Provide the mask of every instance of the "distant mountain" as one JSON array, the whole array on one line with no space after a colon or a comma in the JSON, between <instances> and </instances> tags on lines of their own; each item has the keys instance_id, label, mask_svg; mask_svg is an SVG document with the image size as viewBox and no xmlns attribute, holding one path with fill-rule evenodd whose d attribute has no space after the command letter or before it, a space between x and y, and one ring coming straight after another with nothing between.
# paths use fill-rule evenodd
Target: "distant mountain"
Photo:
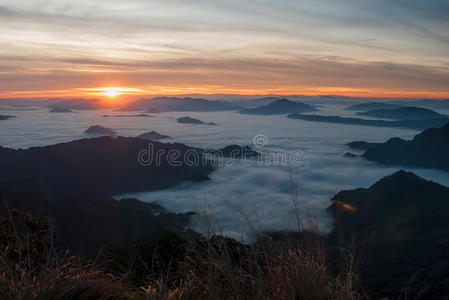
<instances>
[{"instance_id":1,"label":"distant mountain","mask_svg":"<svg viewBox=\"0 0 449 300\"><path fill-rule=\"evenodd\" d=\"M248 146L230 145L228 146L227 146L217 150L211 149L206 150L207 155L211 155L215 158L219 157L234 158L240 159L243 158L252 158L260 156L261 154L252 148Z\"/></svg>"},{"instance_id":2,"label":"distant mountain","mask_svg":"<svg viewBox=\"0 0 449 300\"><path fill-rule=\"evenodd\" d=\"M0 120L7 120L13 118L15 118L15 116L7 115L0 115Z\"/></svg>"},{"instance_id":3,"label":"distant mountain","mask_svg":"<svg viewBox=\"0 0 449 300\"><path fill-rule=\"evenodd\" d=\"M410 141L404 140L400 138L392 138L386 142L370 148L362 155L365 159L387 165L396 165L440 169L445 170L449 170L449 122L446 125L438 129L432 128L428 129L417 135Z\"/></svg>"},{"instance_id":4,"label":"distant mountain","mask_svg":"<svg viewBox=\"0 0 449 300\"><path fill-rule=\"evenodd\" d=\"M368 116L372 117L389 119L400 120L421 120L443 118L447 118L447 116L436 112L432 110L424 108L414 107L403 107L395 109L376 109L358 113L358 115Z\"/></svg>"},{"instance_id":5,"label":"distant mountain","mask_svg":"<svg viewBox=\"0 0 449 300\"><path fill-rule=\"evenodd\" d=\"M365 111L381 109L396 109L402 107L402 105L393 103L377 102L370 102L366 103L363 103L352 105L348 107L344 108L347 110L356 111Z\"/></svg>"},{"instance_id":6,"label":"distant mountain","mask_svg":"<svg viewBox=\"0 0 449 300\"><path fill-rule=\"evenodd\" d=\"M102 105L100 100L96 99L69 99L59 102L53 103L47 106L51 109L64 110L92 110L99 109L103 108L103 105Z\"/></svg>"},{"instance_id":7,"label":"distant mountain","mask_svg":"<svg viewBox=\"0 0 449 300\"><path fill-rule=\"evenodd\" d=\"M143 113L141 114L128 114L112 115L103 115L103 117L115 117L119 118L126 117L154 117L154 116L149 114Z\"/></svg>"},{"instance_id":8,"label":"distant mountain","mask_svg":"<svg viewBox=\"0 0 449 300\"><path fill-rule=\"evenodd\" d=\"M371 120L355 118L335 116L310 115L296 114L292 114L287 117L294 119L298 119L306 121L322 122L342 124L382 127L408 128L417 130L421 130L433 127L441 127L447 123L448 119L444 118L431 119L427 120L403 120L397 121L375 120Z\"/></svg>"},{"instance_id":9,"label":"distant mountain","mask_svg":"<svg viewBox=\"0 0 449 300\"><path fill-rule=\"evenodd\" d=\"M148 140L159 140L163 139L170 138L170 136L159 134L159 133L155 131L151 131L142 134L138 136L138 138Z\"/></svg>"},{"instance_id":10,"label":"distant mountain","mask_svg":"<svg viewBox=\"0 0 449 300\"><path fill-rule=\"evenodd\" d=\"M445 100L424 99L419 100L398 101L396 103L409 106L416 106L425 107L433 109L449 109L449 99Z\"/></svg>"},{"instance_id":11,"label":"distant mountain","mask_svg":"<svg viewBox=\"0 0 449 300\"><path fill-rule=\"evenodd\" d=\"M353 190L340 192L332 198L332 204L329 209L335 219L335 223L331 238L349 243L355 244L359 258L362 284L367 291L377 299L385 297L396 300L405 287L410 299L416 299L419 294L421 299L439 299L448 292L447 278L449 278L449 188L421 178L410 172L399 171L391 175L383 178L368 188L361 188Z\"/></svg>"},{"instance_id":12,"label":"distant mountain","mask_svg":"<svg viewBox=\"0 0 449 300\"><path fill-rule=\"evenodd\" d=\"M231 157L240 156L251 157L258 156L261 154L248 146L230 145L220 149L219 150L224 156Z\"/></svg>"},{"instance_id":13,"label":"distant mountain","mask_svg":"<svg viewBox=\"0 0 449 300\"><path fill-rule=\"evenodd\" d=\"M222 101L213 101L202 99L198 99L187 97L183 98L171 97L155 97L157 98L146 99L142 99L131 103L121 110L145 110L150 113L170 112L175 111L196 111L200 112L215 111L222 111L235 110L238 108L235 106L231 104L233 103Z\"/></svg>"},{"instance_id":14,"label":"distant mountain","mask_svg":"<svg viewBox=\"0 0 449 300\"><path fill-rule=\"evenodd\" d=\"M252 108L260 106L269 104L277 100L284 99L283 97L271 96L269 97L265 97L253 99L237 100L235 100L231 102L233 105L245 108Z\"/></svg>"},{"instance_id":15,"label":"distant mountain","mask_svg":"<svg viewBox=\"0 0 449 300\"><path fill-rule=\"evenodd\" d=\"M101 125L92 125L94 126L90 126L86 131L83 132L86 134L94 137L107 136L114 137L118 134L114 130L100 126Z\"/></svg>"},{"instance_id":16,"label":"distant mountain","mask_svg":"<svg viewBox=\"0 0 449 300\"><path fill-rule=\"evenodd\" d=\"M0 111L30 111L39 110L39 108L25 107L16 106L13 106L9 107L0 107Z\"/></svg>"},{"instance_id":17,"label":"distant mountain","mask_svg":"<svg viewBox=\"0 0 449 300\"><path fill-rule=\"evenodd\" d=\"M178 124L179 123L189 124L206 125L218 125L212 122L206 123L200 120L190 117L181 117L177 119Z\"/></svg>"},{"instance_id":18,"label":"distant mountain","mask_svg":"<svg viewBox=\"0 0 449 300\"><path fill-rule=\"evenodd\" d=\"M240 113L247 114L270 115L284 114L293 113L300 113L317 111L317 109L311 105L306 104L298 102L291 101L287 99L281 99L273 102L269 104L261 106L254 108L248 108L240 111Z\"/></svg>"},{"instance_id":19,"label":"distant mountain","mask_svg":"<svg viewBox=\"0 0 449 300\"><path fill-rule=\"evenodd\" d=\"M376 146L380 145L382 143L373 143L362 141L356 141L348 143L346 145L353 149L362 150L366 151L367 150Z\"/></svg>"},{"instance_id":20,"label":"distant mountain","mask_svg":"<svg viewBox=\"0 0 449 300\"><path fill-rule=\"evenodd\" d=\"M355 154L350 152L346 152L343 156L345 158L355 158L359 157L359 156Z\"/></svg>"},{"instance_id":21,"label":"distant mountain","mask_svg":"<svg viewBox=\"0 0 449 300\"><path fill-rule=\"evenodd\" d=\"M74 112L71 109L59 107L55 107L49 110L51 111L49 112L54 113L69 113Z\"/></svg>"},{"instance_id":22,"label":"distant mountain","mask_svg":"<svg viewBox=\"0 0 449 300\"><path fill-rule=\"evenodd\" d=\"M112 195L142 191L146 191L171 187L184 181L195 181L208 180L208 176L215 168L210 164L204 163L193 166L185 163L182 159L175 165L170 162L174 159L167 156L174 150L179 151L181 159L187 151L191 152L198 150L181 144L169 144L132 138L119 137L115 138L102 137L81 140L49 146L17 150L0 147L0 193L2 197L1 206L6 200L11 208L16 208L37 214L51 210L51 215L54 219L58 238L71 248L98 249L108 243L126 242L148 235L157 230L170 230L181 231L185 229L191 214L181 214L165 213L154 215L155 204L148 205L135 199L118 201L111 198ZM198 156L202 162L202 155L199 150ZM160 155L157 163L155 155Z\"/></svg>"}]
</instances>

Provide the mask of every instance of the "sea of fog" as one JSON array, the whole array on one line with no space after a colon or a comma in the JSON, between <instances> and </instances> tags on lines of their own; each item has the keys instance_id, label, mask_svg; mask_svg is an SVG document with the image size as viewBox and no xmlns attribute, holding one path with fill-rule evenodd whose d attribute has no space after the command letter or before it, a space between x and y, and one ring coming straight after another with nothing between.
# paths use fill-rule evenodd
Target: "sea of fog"
<instances>
[{"instance_id":1,"label":"sea of fog","mask_svg":"<svg viewBox=\"0 0 449 300\"><path fill-rule=\"evenodd\" d=\"M0 145L4 147L24 148L74 140L85 137L83 131L93 124L115 129L122 136L134 136L152 130L173 137L163 141L184 143L195 147L216 148L232 144L252 145L255 135L265 135L268 143L258 151L264 152L278 151L302 151L300 164L290 165L243 164L239 159L232 164L220 167L212 173L210 181L196 183L186 182L170 189L123 195L115 195L117 199L124 197L135 197L143 201L159 203L171 211L178 212L195 211L200 213L191 225L197 230L205 232L210 230L240 239L247 239L253 231L296 229L297 213L302 224L311 219L317 222L324 233L332 227L332 220L326 211L331 197L341 190L369 186L384 176L395 172L400 167L385 167L360 159L343 158L343 154L351 150L345 144L352 141L361 140L373 142L382 142L392 137L411 138L419 132L412 130L311 122L290 119L285 116L267 116L245 115L234 112L177 112L153 114L153 117L102 117L134 113L108 110L94 111L80 111L73 113L50 113L43 107L33 110L8 110L1 113L18 116L0 123ZM449 173L435 170L402 168L412 171L421 176L449 186ZM319 113L346 116L355 114L338 105L323 105ZM176 122L177 117L190 116L206 122L215 122L218 126L182 124Z\"/></svg>"}]
</instances>

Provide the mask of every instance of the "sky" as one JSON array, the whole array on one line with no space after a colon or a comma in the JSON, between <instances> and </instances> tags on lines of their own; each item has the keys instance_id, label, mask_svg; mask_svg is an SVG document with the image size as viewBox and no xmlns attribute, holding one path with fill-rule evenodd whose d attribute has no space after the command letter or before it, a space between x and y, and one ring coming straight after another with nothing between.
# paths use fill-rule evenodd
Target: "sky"
<instances>
[{"instance_id":1,"label":"sky","mask_svg":"<svg viewBox=\"0 0 449 300\"><path fill-rule=\"evenodd\" d=\"M202 93L267 94L334 94L373 97L408 97L449 98L449 0L313 0L247 0L194 0L190 1L172 0L76 0L0 0L0 97L74 97L104 94L105 87L119 87L121 92L109 91L110 96L122 94L143 95Z\"/></svg>"}]
</instances>

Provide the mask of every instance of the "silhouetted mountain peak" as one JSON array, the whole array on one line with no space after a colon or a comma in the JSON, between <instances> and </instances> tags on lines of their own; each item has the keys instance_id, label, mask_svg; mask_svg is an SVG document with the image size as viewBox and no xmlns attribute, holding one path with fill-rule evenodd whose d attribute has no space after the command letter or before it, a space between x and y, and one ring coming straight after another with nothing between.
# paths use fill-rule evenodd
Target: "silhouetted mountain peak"
<instances>
[{"instance_id":1,"label":"silhouetted mountain peak","mask_svg":"<svg viewBox=\"0 0 449 300\"><path fill-rule=\"evenodd\" d=\"M363 253L363 264L361 268L361 276L368 288L376 292L381 286L384 294L386 290L398 291L409 282L412 277L416 275L417 271L427 276L421 277L429 280L427 284L448 276L448 260L449 250L447 241L449 236L449 223L446 215L449 210L449 188L434 182L426 180L410 172L400 170L381 179L369 187L340 192L332 198L332 203L329 209L335 218L335 226L330 236L334 240L351 240L356 242L359 253ZM444 274L433 278L437 274Z\"/></svg>"},{"instance_id":2,"label":"silhouetted mountain peak","mask_svg":"<svg viewBox=\"0 0 449 300\"><path fill-rule=\"evenodd\" d=\"M410 141L404 140L398 137L392 138L386 142L377 145L368 149L362 156L369 160L388 165L398 165L420 167L433 168L447 170L449 169L449 157L447 154L449 151L449 122L442 127L437 129L433 128L428 129L417 135Z\"/></svg>"},{"instance_id":3,"label":"silhouetted mountain peak","mask_svg":"<svg viewBox=\"0 0 449 300\"><path fill-rule=\"evenodd\" d=\"M248 114L270 115L281 114L296 113L310 112L318 110L313 106L311 105L293 101L284 98L282 99L278 99L271 103L254 108L250 108L242 110L241 113Z\"/></svg>"},{"instance_id":4,"label":"silhouetted mountain peak","mask_svg":"<svg viewBox=\"0 0 449 300\"><path fill-rule=\"evenodd\" d=\"M95 137L104 136L108 136L115 137L117 134L118 133L113 130L99 125L92 125L94 126L90 126L84 133Z\"/></svg>"},{"instance_id":5,"label":"silhouetted mountain peak","mask_svg":"<svg viewBox=\"0 0 449 300\"><path fill-rule=\"evenodd\" d=\"M414 184L419 183L428 182L422 178L411 172L401 169L390 175L384 177L369 187L369 189L384 189L388 188L399 189L403 189L405 183L405 186ZM437 183L429 182L430 183L438 185Z\"/></svg>"},{"instance_id":6,"label":"silhouetted mountain peak","mask_svg":"<svg viewBox=\"0 0 449 300\"><path fill-rule=\"evenodd\" d=\"M188 124L207 125L218 125L215 123L211 122L207 123L202 121L198 119L193 118L188 116L184 117L181 117L177 119L178 124L179 123Z\"/></svg>"},{"instance_id":7,"label":"silhouetted mountain peak","mask_svg":"<svg viewBox=\"0 0 449 300\"><path fill-rule=\"evenodd\" d=\"M170 138L170 136L164 135L161 134L155 131L151 131L142 134L137 137L141 139L154 140L158 140L163 139Z\"/></svg>"},{"instance_id":8,"label":"silhouetted mountain peak","mask_svg":"<svg viewBox=\"0 0 449 300\"><path fill-rule=\"evenodd\" d=\"M431 119L446 118L447 116L436 112L432 110L424 108L418 107L402 107L394 109L376 109L363 112L357 114L371 117L391 119L400 120L422 120Z\"/></svg>"},{"instance_id":9,"label":"silhouetted mountain peak","mask_svg":"<svg viewBox=\"0 0 449 300\"><path fill-rule=\"evenodd\" d=\"M285 98L281 98L283 99L276 100L270 104L268 105L283 104L291 104L298 103L293 101L292 101Z\"/></svg>"}]
</instances>

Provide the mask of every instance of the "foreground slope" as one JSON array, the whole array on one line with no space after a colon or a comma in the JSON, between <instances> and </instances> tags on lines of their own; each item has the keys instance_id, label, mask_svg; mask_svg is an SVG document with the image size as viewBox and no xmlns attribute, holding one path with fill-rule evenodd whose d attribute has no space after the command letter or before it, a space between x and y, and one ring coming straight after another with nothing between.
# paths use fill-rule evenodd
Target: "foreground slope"
<instances>
[{"instance_id":1,"label":"foreground slope","mask_svg":"<svg viewBox=\"0 0 449 300\"><path fill-rule=\"evenodd\" d=\"M355 239L361 262L362 279L365 287L369 288L370 292L379 296L398 295L401 289L408 286L410 295L416 295L420 292L424 293L426 299L440 299L441 295L449 291L448 281L444 281L449 275L449 188L421 178L410 172L399 171L391 175L383 178L368 188L361 188L349 191L343 191L332 197L332 204L329 208L335 219L335 227L332 235L334 239Z\"/></svg>"}]
</instances>

